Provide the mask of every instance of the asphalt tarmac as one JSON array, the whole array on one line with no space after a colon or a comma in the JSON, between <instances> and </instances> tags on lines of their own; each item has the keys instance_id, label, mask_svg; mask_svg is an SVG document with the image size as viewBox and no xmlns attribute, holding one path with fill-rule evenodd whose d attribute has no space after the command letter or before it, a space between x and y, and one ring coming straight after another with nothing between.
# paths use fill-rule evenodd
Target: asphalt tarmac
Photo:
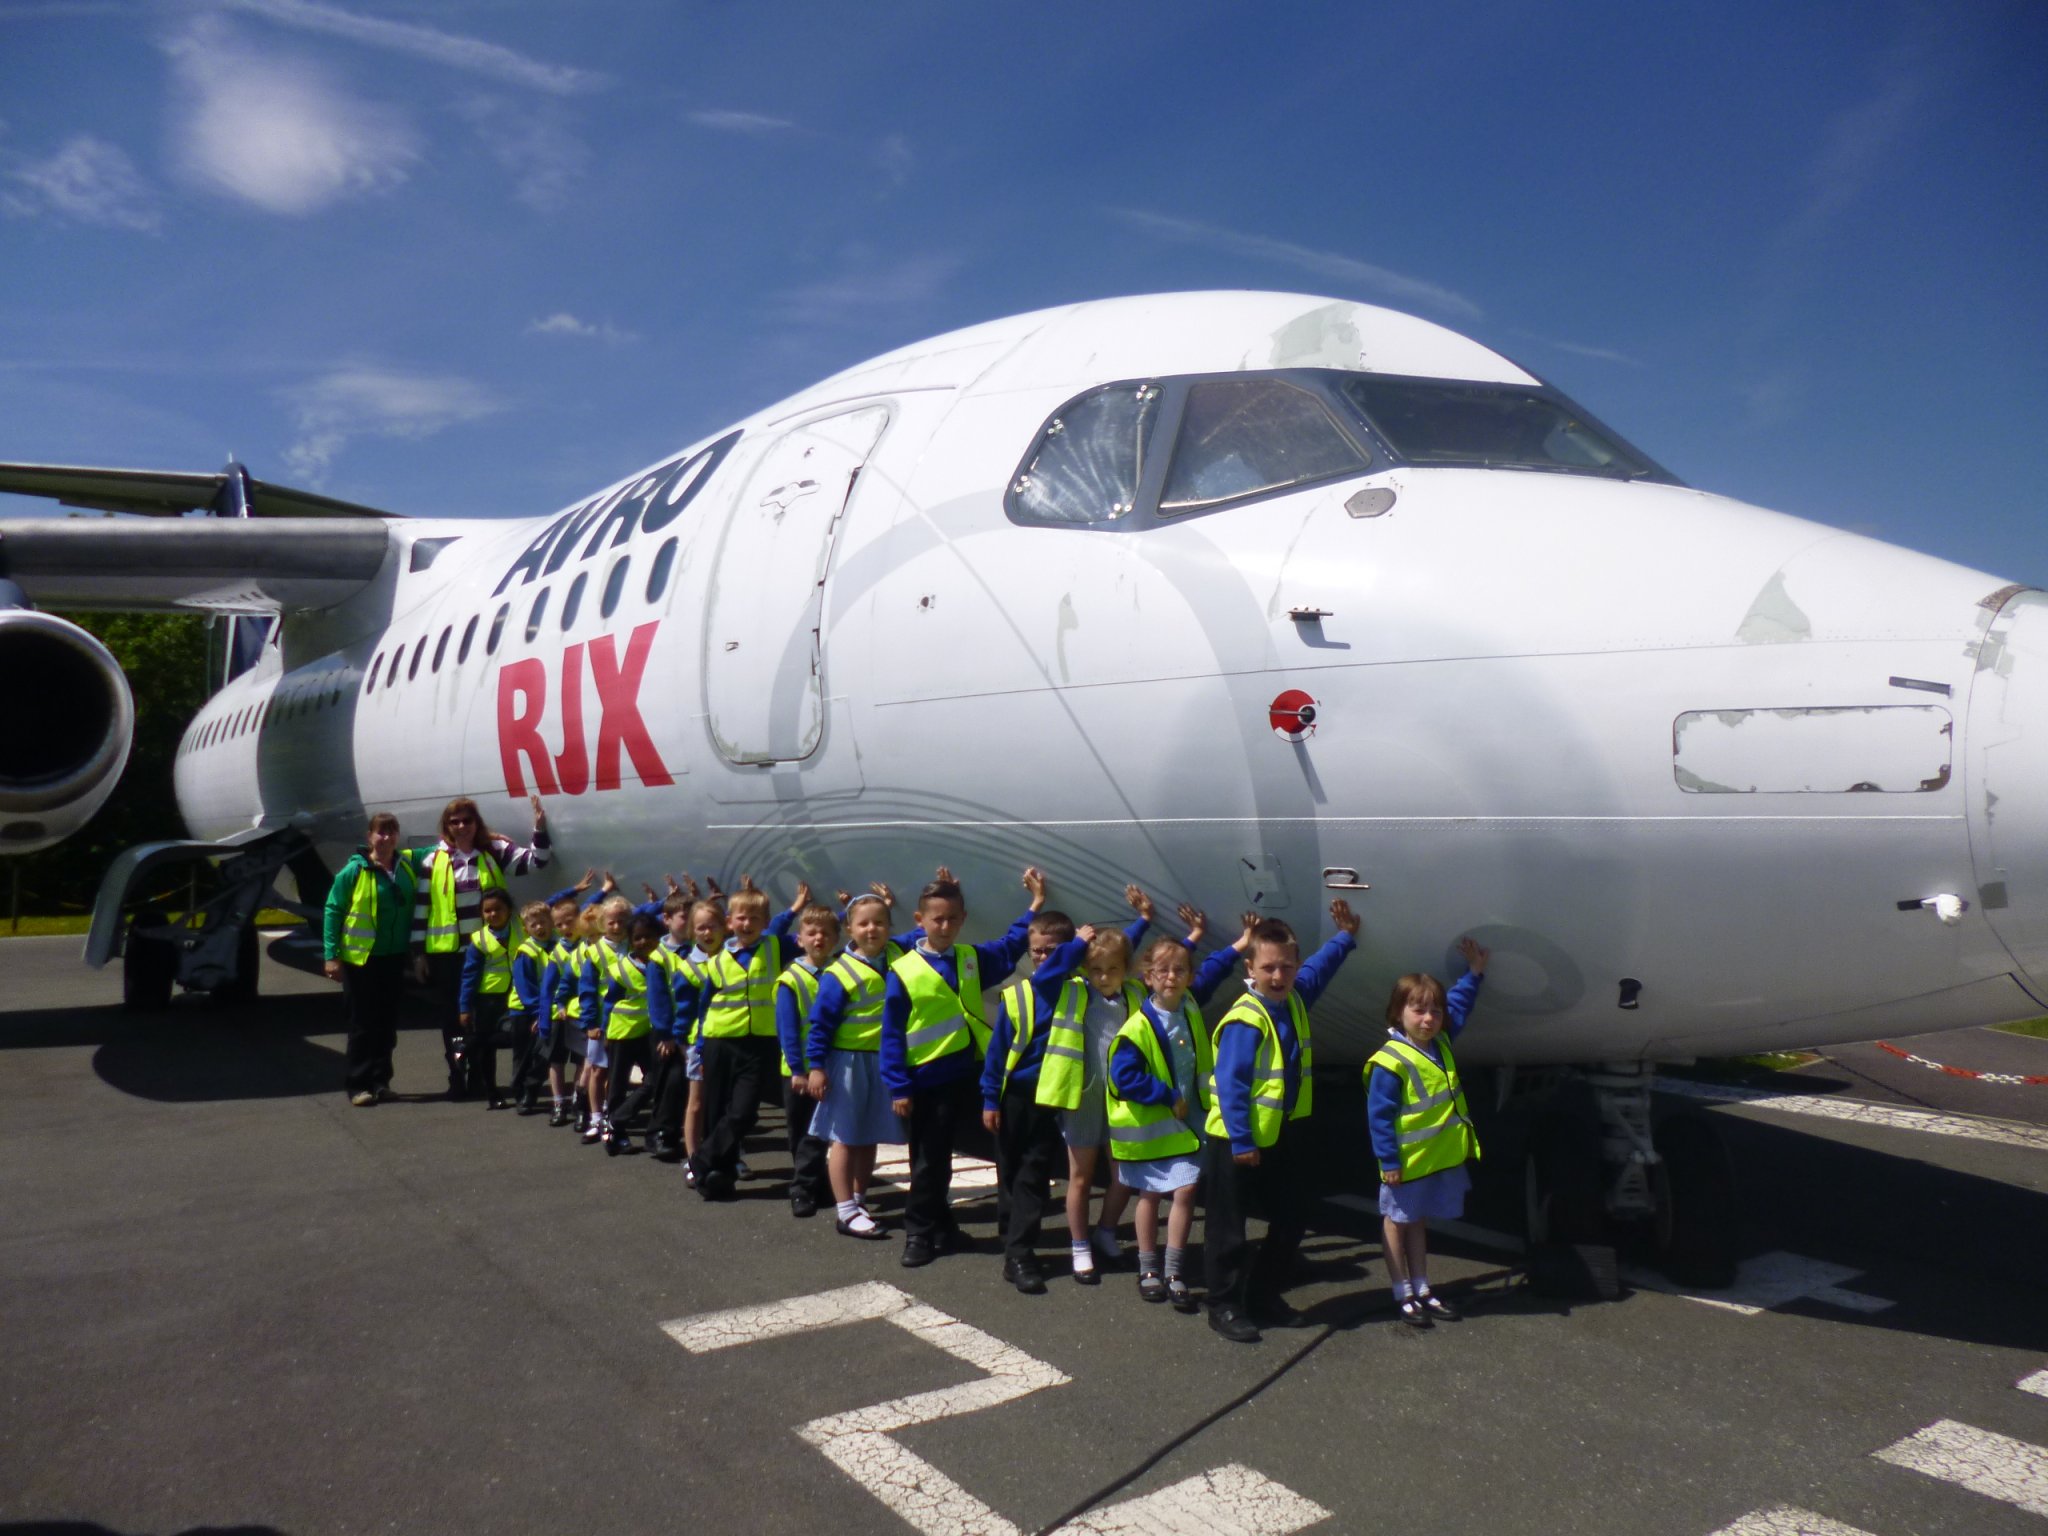
<instances>
[{"instance_id":1,"label":"asphalt tarmac","mask_svg":"<svg viewBox=\"0 0 2048 1536\"><path fill-rule=\"evenodd\" d=\"M1434 1240L1431 1274L1471 1315L1419 1335L1394 1321L1362 1154L1345 1166L1358 1104L1334 1083L1320 1107L1332 1184L1292 1297L1315 1325L1242 1347L1136 1295L1131 1272L1025 1299L1000 1283L985 1198L959 1207L975 1251L907 1272L894 1244L859 1244L787 1211L777 1116L766 1117L742 1202L710 1208L648 1157L611 1160L543 1121L438 1101L438 1035L414 1015L400 1038L397 1102L358 1111L342 1096L338 988L267 964L261 1004L238 1012L190 999L155 1019L121 1013L116 972L86 972L72 940L0 940L1 1169L0 1531L526 1531L571 1536L662 1530L798 1533L1037 1531L1475 1533L2038 1533L2048 1500L2048 1088L1991 1090L1862 1048L1743 1090L1706 1089L1745 1196L1744 1282L1705 1301L1638 1284L1610 1302L1546 1300L1520 1283L1515 1254L1479 1232ZM2048 1073L2048 1042L1965 1034L1899 1044L1941 1061L1976 1051ZM1787 1106L1856 1101L1850 1120ZM1062 1268L1063 1233L1047 1231L1048 1269Z\"/></svg>"}]
</instances>

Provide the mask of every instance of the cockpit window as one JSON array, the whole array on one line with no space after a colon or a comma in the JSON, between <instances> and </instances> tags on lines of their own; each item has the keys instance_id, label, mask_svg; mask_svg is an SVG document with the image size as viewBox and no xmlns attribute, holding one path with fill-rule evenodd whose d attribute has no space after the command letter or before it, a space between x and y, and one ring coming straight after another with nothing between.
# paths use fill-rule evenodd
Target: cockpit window
<instances>
[{"instance_id":1,"label":"cockpit window","mask_svg":"<svg viewBox=\"0 0 2048 1536\"><path fill-rule=\"evenodd\" d=\"M1416 465L1506 468L1631 478L1671 479L1661 468L1591 422L1568 401L1551 393L1510 385L1350 375L1339 386L1393 451Z\"/></svg>"},{"instance_id":2,"label":"cockpit window","mask_svg":"<svg viewBox=\"0 0 2048 1536\"><path fill-rule=\"evenodd\" d=\"M1110 385L1075 400L1049 421L1011 489L1015 511L1035 521L1064 523L1098 523L1127 516L1135 504L1158 407L1158 385L1146 382Z\"/></svg>"},{"instance_id":3,"label":"cockpit window","mask_svg":"<svg viewBox=\"0 0 2048 1536\"><path fill-rule=\"evenodd\" d=\"M1291 485L1365 471L1370 457L1347 437L1315 394L1279 379L1252 377L1195 382L1190 386L1173 457L1160 498L1160 513L1168 515Z\"/></svg>"}]
</instances>

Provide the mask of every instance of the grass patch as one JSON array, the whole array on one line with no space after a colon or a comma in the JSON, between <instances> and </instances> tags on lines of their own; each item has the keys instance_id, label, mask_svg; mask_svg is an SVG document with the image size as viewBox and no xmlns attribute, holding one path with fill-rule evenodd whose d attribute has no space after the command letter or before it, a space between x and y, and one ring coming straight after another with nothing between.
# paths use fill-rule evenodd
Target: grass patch
<instances>
[{"instance_id":1,"label":"grass patch","mask_svg":"<svg viewBox=\"0 0 2048 1536\"><path fill-rule=\"evenodd\" d=\"M90 927L90 915L71 915L41 916L24 915L17 926L7 918L0 918L0 938L10 937L86 935ZM301 920L290 914L276 909L265 909L256 915L259 928L285 928L298 926ZM174 920L179 914L170 914Z\"/></svg>"},{"instance_id":2,"label":"grass patch","mask_svg":"<svg viewBox=\"0 0 2048 1536\"><path fill-rule=\"evenodd\" d=\"M1767 1071L1789 1071L1798 1069L1821 1059L1815 1052L1800 1050L1789 1050L1763 1053L1733 1058L1737 1064Z\"/></svg>"},{"instance_id":3,"label":"grass patch","mask_svg":"<svg viewBox=\"0 0 2048 1536\"><path fill-rule=\"evenodd\" d=\"M1999 1025L1993 1027L2002 1032L2038 1038L2048 1038L2048 1016L2029 1020Z\"/></svg>"}]
</instances>

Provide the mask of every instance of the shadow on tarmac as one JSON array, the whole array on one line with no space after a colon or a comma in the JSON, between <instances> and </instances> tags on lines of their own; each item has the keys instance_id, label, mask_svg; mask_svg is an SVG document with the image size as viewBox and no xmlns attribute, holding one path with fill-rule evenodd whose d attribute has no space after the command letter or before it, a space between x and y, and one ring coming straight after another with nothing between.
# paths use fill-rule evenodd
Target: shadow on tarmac
<instances>
[{"instance_id":1,"label":"shadow on tarmac","mask_svg":"<svg viewBox=\"0 0 2048 1536\"><path fill-rule=\"evenodd\" d=\"M30 1521L26 1522L0 1522L0 1536L127 1536L98 1523L66 1521ZM188 1528L175 1536L285 1536L277 1528L269 1526L238 1525L227 1527L202 1526Z\"/></svg>"}]
</instances>

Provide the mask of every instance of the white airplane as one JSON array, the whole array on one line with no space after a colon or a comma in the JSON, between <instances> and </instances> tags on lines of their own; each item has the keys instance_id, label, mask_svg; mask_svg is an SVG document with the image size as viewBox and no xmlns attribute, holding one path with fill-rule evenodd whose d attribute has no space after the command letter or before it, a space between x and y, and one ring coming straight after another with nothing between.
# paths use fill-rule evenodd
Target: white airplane
<instances>
[{"instance_id":1,"label":"white airplane","mask_svg":"<svg viewBox=\"0 0 2048 1536\"><path fill-rule=\"evenodd\" d=\"M1252 905L1320 938L1332 893L1360 907L1364 944L1315 1018L1319 1062L1357 1064L1373 1049L1390 980L1414 968L1455 972L1454 940L1472 933L1495 957L1466 1062L1516 1068L1602 1064L1574 1079L1600 1111L1536 1136L1533 1218L1585 1208L1592 1125L1605 1124L1607 1214L1649 1218L1682 1247L1725 1212L1720 1162L1696 1130L1650 1130L1651 1064L2031 1017L2048 997L2048 598L1995 576L1688 488L1526 370L1449 329L1368 304L1234 291L1101 300L976 326L856 366L549 517L499 521L394 518L247 478L0 465L0 488L96 507L225 516L0 522L0 573L44 606L172 609L277 619L256 660L211 698L184 736L175 786L193 841L136 849L109 872L86 957L125 956L138 997L251 984L254 912L284 867L313 902L375 807L423 833L456 793L512 829L537 791L566 865L752 872L767 885L914 885L940 861L960 872L983 927L1011 916L1020 866L1041 863L1078 919L1109 915L1126 879L1225 916ZM20 606L0 615L0 671L18 690L0 766L0 846L43 847L91 815L120 772L133 710L112 658L64 620ZM223 861L222 893L198 933L130 922L131 898L180 860Z\"/></svg>"}]
</instances>

